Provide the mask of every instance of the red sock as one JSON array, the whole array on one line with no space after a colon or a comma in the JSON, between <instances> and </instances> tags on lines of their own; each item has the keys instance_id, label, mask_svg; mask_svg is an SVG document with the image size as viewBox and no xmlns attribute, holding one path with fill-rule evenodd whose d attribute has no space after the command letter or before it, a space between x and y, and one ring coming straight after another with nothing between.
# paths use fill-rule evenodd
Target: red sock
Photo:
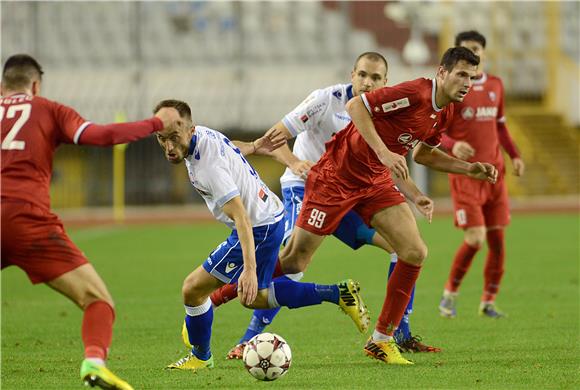
<instances>
[{"instance_id":1,"label":"red sock","mask_svg":"<svg viewBox=\"0 0 580 390\"><path fill-rule=\"evenodd\" d=\"M495 229L487 232L488 252L484 272L484 291L481 300L484 302L493 302L499 290L499 287L504 271L505 248L504 241L504 233L503 229Z\"/></svg>"},{"instance_id":2,"label":"red sock","mask_svg":"<svg viewBox=\"0 0 580 390\"><path fill-rule=\"evenodd\" d=\"M238 296L237 289L237 284L227 284L216 290L209 296L214 306L217 307L229 301L234 299ZM275 269L273 274L273 278L284 275L281 268L279 258L276 263Z\"/></svg>"},{"instance_id":3,"label":"red sock","mask_svg":"<svg viewBox=\"0 0 580 390\"><path fill-rule=\"evenodd\" d=\"M376 325L376 330L381 333L392 336L402 318L409 301L413 288L421 270L421 266L412 265L399 258L394 270L388 282L386 295L383 306Z\"/></svg>"},{"instance_id":4,"label":"red sock","mask_svg":"<svg viewBox=\"0 0 580 390\"><path fill-rule=\"evenodd\" d=\"M278 258L276 263L272 278L273 279L277 277L285 275L285 274L282 270L279 258Z\"/></svg>"},{"instance_id":5,"label":"red sock","mask_svg":"<svg viewBox=\"0 0 580 390\"><path fill-rule=\"evenodd\" d=\"M236 298L238 296L237 289L237 283L232 284L227 284L216 290L209 296L214 306L219 306L231 300Z\"/></svg>"},{"instance_id":6,"label":"red sock","mask_svg":"<svg viewBox=\"0 0 580 390\"><path fill-rule=\"evenodd\" d=\"M464 241L456 253L445 289L451 292L456 292L458 289L464 277L471 265L474 257L481 247L477 246L471 246Z\"/></svg>"},{"instance_id":7,"label":"red sock","mask_svg":"<svg viewBox=\"0 0 580 390\"><path fill-rule=\"evenodd\" d=\"M114 310L109 303L102 301L96 301L88 305L84 312L82 327L82 338L85 348L85 358L95 358L106 359L112 338L112 329L115 316Z\"/></svg>"}]
</instances>

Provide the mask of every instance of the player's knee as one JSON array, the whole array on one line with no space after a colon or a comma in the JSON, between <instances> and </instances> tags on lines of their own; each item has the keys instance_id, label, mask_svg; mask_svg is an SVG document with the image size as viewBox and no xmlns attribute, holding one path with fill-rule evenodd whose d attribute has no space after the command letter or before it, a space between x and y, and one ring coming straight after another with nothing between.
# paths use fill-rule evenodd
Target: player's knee
<instances>
[{"instance_id":1,"label":"player's knee","mask_svg":"<svg viewBox=\"0 0 580 390\"><path fill-rule=\"evenodd\" d=\"M110 305L114 309L114 303L111 296L106 292L102 292L95 288L88 287L85 292L81 296L77 304L84 310L94 302L103 301Z\"/></svg>"},{"instance_id":2,"label":"player's knee","mask_svg":"<svg viewBox=\"0 0 580 390\"><path fill-rule=\"evenodd\" d=\"M485 240L485 228L481 228L477 227L478 228L470 228L466 229L464 237L467 244L473 247L481 247L483 244Z\"/></svg>"},{"instance_id":3,"label":"player's knee","mask_svg":"<svg viewBox=\"0 0 580 390\"><path fill-rule=\"evenodd\" d=\"M407 262L414 264L422 264L425 259L426 259L428 254L428 250L425 244L421 242L422 243L416 243L415 245L411 245L397 252L398 256L403 259Z\"/></svg>"},{"instance_id":4,"label":"player's knee","mask_svg":"<svg viewBox=\"0 0 580 390\"><path fill-rule=\"evenodd\" d=\"M189 275L184 281L182 287L182 295L185 303L196 301L201 295L201 289L198 282L195 277Z\"/></svg>"}]
</instances>

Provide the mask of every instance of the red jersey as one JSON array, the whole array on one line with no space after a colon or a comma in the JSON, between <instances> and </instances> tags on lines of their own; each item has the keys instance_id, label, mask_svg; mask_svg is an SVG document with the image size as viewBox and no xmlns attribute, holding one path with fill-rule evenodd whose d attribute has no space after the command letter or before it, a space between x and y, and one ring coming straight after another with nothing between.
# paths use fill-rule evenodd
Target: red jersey
<instances>
[{"instance_id":1,"label":"red jersey","mask_svg":"<svg viewBox=\"0 0 580 390\"><path fill-rule=\"evenodd\" d=\"M60 143L74 143L84 128L90 124L71 108L38 96L33 97L25 94L17 94L0 99L0 109L2 149L1 168L1 198L6 198L23 200L44 208L50 208L49 189L52 172L52 164L54 152Z\"/></svg>"},{"instance_id":2,"label":"red jersey","mask_svg":"<svg viewBox=\"0 0 580 390\"><path fill-rule=\"evenodd\" d=\"M104 125L97 125L85 120L74 110L59 103L37 96L33 97L25 94L16 94L0 99L1 149L1 199L14 199L28 202L45 209L50 207L49 187L52 174L52 162L55 149L62 143L79 143L82 134L82 144L105 146L129 142L142 138L163 128L163 122L158 118L152 118L142 121Z\"/></svg>"},{"instance_id":3,"label":"red jersey","mask_svg":"<svg viewBox=\"0 0 580 390\"><path fill-rule=\"evenodd\" d=\"M470 144L475 150L475 155L467 161L474 162L479 161L493 164L502 173L504 169L504 162L500 147L500 140L498 136L498 126L505 129L504 104L504 92L501 79L484 73L480 80L475 80L472 87L461 103L455 103L455 110L456 114L446 128L446 135L452 138L451 142L444 142L444 146L451 152L454 141L464 141Z\"/></svg>"},{"instance_id":4,"label":"red jersey","mask_svg":"<svg viewBox=\"0 0 580 390\"><path fill-rule=\"evenodd\" d=\"M362 95L361 97L372 117L377 133L390 151L404 156L421 141L431 146L435 147L439 145L441 137L441 129L453 114L453 104L443 108L438 108L435 103L435 94L436 84L435 80L421 78L415 80L402 83L392 87L385 87ZM327 145L326 157L333 160L338 171L367 184L375 184L390 179L390 171L383 165L351 121L345 129L337 133Z\"/></svg>"}]
</instances>

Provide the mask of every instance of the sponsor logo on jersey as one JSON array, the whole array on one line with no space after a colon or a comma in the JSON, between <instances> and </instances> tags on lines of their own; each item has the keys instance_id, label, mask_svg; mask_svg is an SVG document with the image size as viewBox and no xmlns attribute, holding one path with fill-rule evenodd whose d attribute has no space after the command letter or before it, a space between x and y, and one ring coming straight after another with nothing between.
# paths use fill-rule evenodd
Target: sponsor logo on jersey
<instances>
[{"instance_id":1,"label":"sponsor logo on jersey","mask_svg":"<svg viewBox=\"0 0 580 390\"><path fill-rule=\"evenodd\" d=\"M474 115L474 111L472 107L466 106L468 107L463 108L461 112L461 115L464 120L469 120L473 119Z\"/></svg>"},{"instance_id":2,"label":"sponsor logo on jersey","mask_svg":"<svg viewBox=\"0 0 580 390\"><path fill-rule=\"evenodd\" d=\"M385 103L382 106L383 112L386 112L385 113L400 109L400 108L409 107L410 103L408 98L403 98L398 100Z\"/></svg>"},{"instance_id":3,"label":"sponsor logo on jersey","mask_svg":"<svg viewBox=\"0 0 580 390\"><path fill-rule=\"evenodd\" d=\"M412 134L408 133L403 133L401 134L400 134L397 140L400 144L404 145L405 149L409 150L412 149L418 144L419 140L417 139L413 140L413 138Z\"/></svg>"},{"instance_id":4,"label":"sponsor logo on jersey","mask_svg":"<svg viewBox=\"0 0 580 390\"><path fill-rule=\"evenodd\" d=\"M342 94L340 90L337 90L333 92L332 95L336 97L336 98L340 100L342 98Z\"/></svg>"},{"instance_id":5,"label":"sponsor logo on jersey","mask_svg":"<svg viewBox=\"0 0 580 390\"><path fill-rule=\"evenodd\" d=\"M233 263L228 263L225 268L225 272L228 273L232 272L236 267L237 269L237 264Z\"/></svg>"},{"instance_id":6,"label":"sponsor logo on jersey","mask_svg":"<svg viewBox=\"0 0 580 390\"><path fill-rule=\"evenodd\" d=\"M484 120L493 119L497 117L497 107L491 106L486 106L484 107L477 107L476 118L478 120Z\"/></svg>"},{"instance_id":7,"label":"sponsor logo on jersey","mask_svg":"<svg viewBox=\"0 0 580 390\"><path fill-rule=\"evenodd\" d=\"M335 113L334 116L338 119L343 121L350 122L351 120L351 119L347 114L343 113Z\"/></svg>"},{"instance_id":8,"label":"sponsor logo on jersey","mask_svg":"<svg viewBox=\"0 0 580 390\"><path fill-rule=\"evenodd\" d=\"M489 91L488 94L491 101L494 102L496 99L496 93L493 91Z\"/></svg>"},{"instance_id":9,"label":"sponsor logo on jersey","mask_svg":"<svg viewBox=\"0 0 580 390\"><path fill-rule=\"evenodd\" d=\"M322 111L326 105L325 101L324 103L320 103L308 109L306 113L309 117L311 117Z\"/></svg>"},{"instance_id":10,"label":"sponsor logo on jersey","mask_svg":"<svg viewBox=\"0 0 580 390\"><path fill-rule=\"evenodd\" d=\"M301 116L300 119L303 123L306 123L307 122L309 118L307 114L305 114Z\"/></svg>"},{"instance_id":11,"label":"sponsor logo on jersey","mask_svg":"<svg viewBox=\"0 0 580 390\"><path fill-rule=\"evenodd\" d=\"M407 144L408 142L412 140L412 135L409 133L401 133L398 138L398 142L402 144Z\"/></svg>"},{"instance_id":12,"label":"sponsor logo on jersey","mask_svg":"<svg viewBox=\"0 0 580 390\"><path fill-rule=\"evenodd\" d=\"M268 199L268 195L264 190L263 188L260 188L258 195L259 198L264 202Z\"/></svg>"}]
</instances>

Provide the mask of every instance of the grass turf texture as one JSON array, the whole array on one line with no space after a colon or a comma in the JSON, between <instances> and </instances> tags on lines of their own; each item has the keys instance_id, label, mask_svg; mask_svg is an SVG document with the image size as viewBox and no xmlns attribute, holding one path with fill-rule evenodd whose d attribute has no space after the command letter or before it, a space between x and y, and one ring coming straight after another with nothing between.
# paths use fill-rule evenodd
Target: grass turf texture
<instances>
[{"instance_id":1,"label":"grass turf texture","mask_svg":"<svg viewBox=\"0 0 580 390\"><path fill-rule=\"evenodd\" d=\"M182 281L229 233L226 228L216 224L138 226L71 230L70 235L91 260L106 282L116 302L117 316L109 367L138 389L245 388L268 387L295 388L488 388L580 388L578 215L516 216L507 233L507 270L498 303L510 316L505 321L477 317L477 311L482 283L482 270L486 249L479 253L462 287L458 308L458 318L451 320L438 317L437 307L452 257L462 238L449 218L437 218L431 226L421 222L422 233L430 249L430 254L419 280L411 323L413 331L429 343L445 348L443 353L408 355L417 365L408 367L389 366L364 356L362 350L366 336L359 335L350 320L330 304L295 310L284 309L268 330L280 334L289 342L293 353L293 364L287 376L270 384L255 381L244 369L241 362L223 360L227 350L237 343L252 313L234 301L215 311L212 346L217 368L196 374L163 370L164 366L186 355L180 339L183 310L180 293ZM80 389L78 373L82 356L80 334L81 312L71 303L44 286L31 286L21 270L11 267L2 272L2 389ZM321 246L304 280L331 283L349 277L359 280L374 323L382 305L389 257L371 246L354 252L331 237Z\"/></svg>"}]
</instances>

